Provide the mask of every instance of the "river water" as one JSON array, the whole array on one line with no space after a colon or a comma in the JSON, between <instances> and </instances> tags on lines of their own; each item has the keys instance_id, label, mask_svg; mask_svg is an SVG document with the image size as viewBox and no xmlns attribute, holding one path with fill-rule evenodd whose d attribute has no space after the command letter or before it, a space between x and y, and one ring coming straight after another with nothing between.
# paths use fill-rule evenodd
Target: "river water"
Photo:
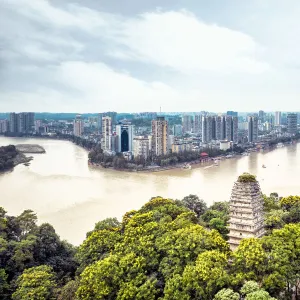
<instances>
[{"instance_id":1,"label":"river water","mask_svg":"<svg viewBox=\"0 0 300 300\"><path fill-rule=\"evenodd\" d=\"M300 144L292 145L262 153L253 153L249 156L229 159L220 162L218 167L201 166L190 170L171 170L154 173L130 173L89 167L87 163L88 155L87 151L69 142L56 140L13 138L0 137L0 145L17 144L21 143L38 144L45 148L47 154L35 154L30 166L19 165L12 171L0 175L0 204L12 215L20 214L24 209L33 209L37 214L40 222L50 222L61 237L76 245L82 242L87 231L91 230L96 222L107 217L116 217L120 219L124 213L130 210L139 208L153 196L160 196L180 199L189 194L195 194L205 200L209 206L215 201L229 200L232 186L238 175L244 172L249 172L256 175L264 193L278 192L282 196L291 194L300 195ZM263 163L267 168L261 168Z\"/></svg>"}]
</instances>

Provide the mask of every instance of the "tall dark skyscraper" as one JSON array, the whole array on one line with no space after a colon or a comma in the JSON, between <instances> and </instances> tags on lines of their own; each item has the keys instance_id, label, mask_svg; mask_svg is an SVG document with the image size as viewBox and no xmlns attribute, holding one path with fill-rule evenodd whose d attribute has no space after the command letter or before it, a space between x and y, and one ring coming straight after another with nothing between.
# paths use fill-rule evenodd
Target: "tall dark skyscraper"
<instances>
[{"instance_id":1,"label":"tall dark skyscraper","mask_svg":"<svg viewBox=\"0 0 300 300\"><path fill-rule=\"evenodd\" d=\"M258 139L258 117L254 116L249 116L248 119L248 141L251 143L256 142Z\"/></svg>"},{"instance_id":2,"label":"tall dark skyscraper","mask_svg":"<svg viewBox=\"0 0 300 300\"><path fill-rule=\"evenodd\" d=\"M289 113L287 116L287 130L289 134L296 134L297 132L297 125L298 117L296 113Z\"/></svg>"}]
</instances>

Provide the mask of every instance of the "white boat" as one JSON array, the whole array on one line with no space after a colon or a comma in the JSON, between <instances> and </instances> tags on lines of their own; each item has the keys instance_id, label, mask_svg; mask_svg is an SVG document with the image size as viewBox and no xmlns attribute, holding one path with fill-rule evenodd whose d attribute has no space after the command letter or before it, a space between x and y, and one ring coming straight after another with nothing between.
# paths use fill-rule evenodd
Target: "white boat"
<instances>
[{"instance_id":1,"label":"white boat","mask_svg":"<svg viewBox=\"0 0 300 300\"><path fill-rule=\"evenodd\" d=\"M184 164L182 168L186 170L190 170L192 168L190 164Z\"/></svg>"},{"instance_id":2,"label":"white boat","mask_svg":"<svg viewBox=\"0 0 300 300\"><path fill-rule=\"evenodd\" d=\"M266 167L263 163L262 168L266 168Z\"/></svg>"},{"instance_id":3,"label":"white boat","mask_svg":"<svg viewBox=\"0 0 300 300\"><path fill-rule=\"evenodd\" d=\"M283 143L278 143L277 146L277 148L281 148L285 146L284 145Z\"/></svg>"},{"instance_id":4,"label":"white boat","mask_svg":"<svg viewBox=\"0 0 300 300\"><path fill-rule=\"evenodd\" d=\"M226 158L232 158L234 156L232 155L227 155Z\"/></svg>"}]
</instances>

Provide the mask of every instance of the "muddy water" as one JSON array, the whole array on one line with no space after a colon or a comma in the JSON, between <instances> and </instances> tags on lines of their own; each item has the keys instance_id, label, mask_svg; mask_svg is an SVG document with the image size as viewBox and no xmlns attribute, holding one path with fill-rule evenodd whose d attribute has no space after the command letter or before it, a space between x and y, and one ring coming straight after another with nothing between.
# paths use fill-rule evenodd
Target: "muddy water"
<instances>
[{"instance_id":1,"label":"muddy water","mask_svg":"<svg viewBox=\"0 0 300 300\"><path fill-rule=\"evenodd\" d=\"M202 166L188 170L172 170L154 173L129 173L92 168L87 165L88 152L70 142L51 140L39 139L8 138L0 137L0 145L27 143L38 144L45 148L47 154L34 154L34 159L28 167L21 165L16 167L14 171L6 173L0 175L0 204L11 214L18 214L25 209L31 209L37 212L40 222L48 222L52 224L60 236L72 243L79 244L84 238L87 231L91 230L96 222L104 218L115 216L119 218L127 211L139 208L153 196L161 196L179 199L189 194L196 194L210 204L215 201L228 200L232 186L237 176L241 173L247 171L256 174L264 193L277 192L281 195L300 194L300 145L291 145L268 152L260 153L253 153L249 156L221 161L219 167ZM263 163L267 168L262 168Z\"/></svg>"}]
</instances>

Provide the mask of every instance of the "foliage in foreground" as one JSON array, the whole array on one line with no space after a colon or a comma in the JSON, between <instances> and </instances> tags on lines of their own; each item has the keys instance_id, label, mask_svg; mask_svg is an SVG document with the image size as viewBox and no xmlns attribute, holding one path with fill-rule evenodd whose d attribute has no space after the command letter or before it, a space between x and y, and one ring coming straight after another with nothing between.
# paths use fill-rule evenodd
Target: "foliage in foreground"
<instances>
[{"instance_id":1,"label":"foliage in foreground","mask_svg":"<svg viewBox=\"0 0 300 300\"><path fill-rule=\"evenodd\" d=\"M36 226L36 215L31 211L27 210L17 217L8 216L4 210L0 208L0 293L3 299L59 299L82 299L86 300L109 299L145 299L173 300L206 299L210 300L267 299L292 299L292 292L298 292L300 268L300 225L297 217L298 197L279 198L275 193L265 198L266 225L268 229L268 235L260 239L251 238L243 240L235 252L231 252L226 241L228 232L227 228L229 209L227 202L217 202L208 209L205 202L194 195L189 195L181 201L154 197L139 210L126 213L120 223L115 217L98 222L78 249L60 240L49 223Z\"/></svg>"}]
</instances>

